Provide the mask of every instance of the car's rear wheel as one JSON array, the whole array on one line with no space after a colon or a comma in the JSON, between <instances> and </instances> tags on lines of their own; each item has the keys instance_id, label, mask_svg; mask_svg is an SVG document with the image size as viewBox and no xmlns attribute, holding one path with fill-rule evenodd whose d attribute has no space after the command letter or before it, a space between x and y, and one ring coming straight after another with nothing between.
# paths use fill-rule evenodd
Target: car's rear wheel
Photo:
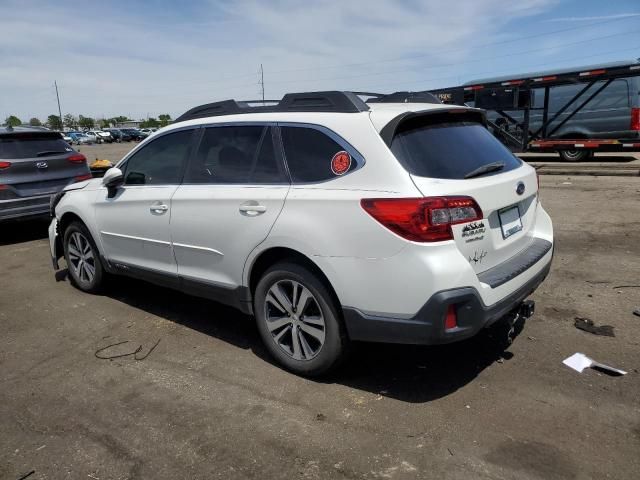
<instances>
[{"instance_id":1,"label":"car's rear wheel","mask_svg":"<svg viewBox=\"0 0 640 480\"><path fill-rule=\"evenodd\" d=\"M276 360L287 369L301 375L314 376L326 373L339 365L346 355L349 342L339 312L337 303L327 287L316 275L303 266L292 263L281 263L273 266L265 272L257 285L254 297L254 311L259 331L265 346Z\"/></svg>"},{"instance_id":2,"label":"car's rear wheel","mask_svg":"<svg viewBox=\"0 0 640 480\"><path fill-rule=\"evenodd\" d=\"M81 222L72 222L66 229L64 233L63 243L65 259L67 264L70 277L74 285L81 290L88 292L97 292L102 285L104 276L104 271L99 256L98 250L87 228Z\"/></svg>"},{"instance_id":3,"label":"car's rear wheel","mask_svg":"<svg viewBox=\"0 0 640 480\"><path fill-rule=\"evenodd\" d=\"M558 152L560 156L563 161L572 162L579 162L589 160L593 156L593 152L585 150L562 150Z\"/></svg>"}]
</instances>

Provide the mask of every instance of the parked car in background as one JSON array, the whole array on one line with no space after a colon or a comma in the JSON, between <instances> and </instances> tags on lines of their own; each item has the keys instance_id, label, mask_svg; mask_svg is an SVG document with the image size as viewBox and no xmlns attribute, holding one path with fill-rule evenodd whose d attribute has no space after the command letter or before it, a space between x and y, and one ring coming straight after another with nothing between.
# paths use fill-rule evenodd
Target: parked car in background
<instances>
[{"instance_id":1,"label":"parked car in background","mask_svg":"<svg viewBox=\"0 0 640 480\"><path fill-rule=\"evenodd\" d=\"M122 129L120 130L124 133L122 134L128 135L131 139L132 140L137 141L141 141L148 136L139 131L135 129Z\"/></svg>"},{"instance_id":2,"label":"parked car in background","mask_svg":"<svg viewBox=\"0 0 640 480\"><path fill-rule=\"evenodd\" d=\"M89 136L82 132L69 132L68 135L73 140L71 141L77 145L87 144L91 144L96 143L95 138L96 137L93 137Z\"/></svg>"},{"instance_id":3,"label":"parked car in background","mask_svg":"<svg viewBox=\"0 0 640 480\"><path fill-rule=\"evenodd\" d=\"M107 132L99 130L93 130L95 131L85 132L88 134L92 134L94 135L96 139L96 143L112 143L113 141L113 137L111 136L109 132Z\"/></svg>"},{"instance_id":4,"label":"parked car in background","mask_svg":"<svg viewBox=\"0 0 640 480\"><path fill-rule=\"evenodd\" d=\"M47 131L26 127L0 127L0 220L45 214L49 213L50 197L69 184L90 179L91 175L85 157L74 150L63 138L59 132Z\"/></svg>"},{"instance_id":5,"label":"parked car in background","mask_svg":"<svg viewBox=\"0 0 640 480\"><path fill-rule=\"evenodd\" d=\"M144 128L139 130L147 136L151 135L153 133L158 130L155 128Z\"/></svg>"},{"instance_id":6,"label":"parked car in background","mask_svg":"<svg viewBox=\"0 0 640 480\"><path fill-rule=\"evenodd\" d=\"M92 140L92 143L101 143L94 131L84 131L81 133L85 135L88 137Z\"/></svg>"},{"instance_id":7,"label":"parked car in background","mask_svg":"<svg viewBox=\"0 0 640 480\"><path fill-rule=\"evenodd\" d=\"M64 141L68 143L70 146L73 142L73 140L67 133L61 132L60 132Z\"/></svg>"},{"instance_id":8,"label":"parked car in background","mask_svg":"<svg viewBox=\"0 0 640 480\"><path fill-rule=\"evenodd\" d=\"M119 143L125 141L131 141L132 139L131 135L128 134L121 130L121 129L112 128L107 130L111 135L115 141Z\"/></svg>"}]
</instances>

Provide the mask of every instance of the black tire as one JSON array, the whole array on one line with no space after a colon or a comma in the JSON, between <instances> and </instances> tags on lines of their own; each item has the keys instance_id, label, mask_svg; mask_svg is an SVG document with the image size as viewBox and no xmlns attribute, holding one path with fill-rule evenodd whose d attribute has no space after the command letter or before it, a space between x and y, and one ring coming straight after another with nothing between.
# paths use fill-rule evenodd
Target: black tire
<instances>
[{"instance_id":1,"label":"black tire","mask_svg":"<svg viewBox=\"0 0 640 480\"><path fill-rule=\"evenodd\" d=\"M309 377L325 374L334 369L346 358L349 347L349 340L340 313L339 307L330 290L315 274L299 264L286 262L274 265L267 270L257 284L254 296L254 310L257 326L265 346L278 363L291 372ZM279 313L267 299L272 288L285 288L287 284L303 286L299 294L298 300L305 288L312 296L302 307L301 311L294 314L296 326L293 319L280 329L269 330L268 319L274 311L283 318L279 321L287 321L285 313ZM310 327L321 330L317 323L305 323L304 317L323 322L324 340L319 346L314 342L315 337L311 336L306 333ZM291 347L287 350L274 338L282 332L282 338L291 340ZM298 354L308 358L294 359L293 334L297 333ZM315 347L319 350L312 356L307 353ZM312 315L305 315L306 311Z\"/></svg>"},{"instance_id":2,"label":"black tire","mask_svg":"<svg viewBox=\"0 0 640 480\"><path fill-rule=\"evenodd\" d=\"M64 233L63 240L64 256L67 264L70 278L74 286L83 291L91 293L98 292L103 285L105 274L96 245L91 235L85 225L80 222L76 221L70 224L66 229ZM80 250L84 250L81 260L78 258L77 253ZM78 241L79 238L85 239L87 244ZM84 268L81 263L88 264ZM89 258L89 250L91 254Z\"/></svg>"},{"instance_id":3,"label":"black tire","mask_svg":"<svg viewBox=\"0 0 640 480\"><path fill-rule=\"evenodd\" d=\"M585 150L562 150L558 152L562 160L568 162L581 162L589 160L593 157L593 152Z\"/></svg>"}]
</instances>

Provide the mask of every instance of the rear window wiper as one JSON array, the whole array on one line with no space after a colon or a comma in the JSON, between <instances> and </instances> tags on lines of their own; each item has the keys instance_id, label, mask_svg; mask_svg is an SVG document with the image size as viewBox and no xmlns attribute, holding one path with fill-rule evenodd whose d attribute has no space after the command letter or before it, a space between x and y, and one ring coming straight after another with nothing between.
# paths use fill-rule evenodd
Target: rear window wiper
<instances>
[{"instance_id":1,"label":"rear window wiper","mask_svg":"<svg viewBox=\"0 0 640 480\"><path fill-rule=\"evenodd\" d=\"M44 151L38 152L36 153L36 157L47 156L51 155L64 154L69 153L66 151L56 151L50 150L48 151Z\"/></svg>"},{"instance_id":2,"label":"rear window wiper","mask_svg":"<svg viewBox=\"0 0 640 480\"><path fill-rule=\"evenodd\" d=\"M483 175L484 174L496 171L501 170L505 167L505 163L500 161L486 164L471 171L465 174L464 178L467 179Z\"/></svg>"}]
</instances>

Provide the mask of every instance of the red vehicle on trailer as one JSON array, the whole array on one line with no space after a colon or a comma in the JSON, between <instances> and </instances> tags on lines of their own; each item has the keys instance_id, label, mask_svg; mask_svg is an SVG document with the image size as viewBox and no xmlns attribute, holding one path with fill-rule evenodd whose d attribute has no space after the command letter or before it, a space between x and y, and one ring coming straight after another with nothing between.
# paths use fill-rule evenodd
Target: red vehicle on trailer
<instances>
[{"instance_id":1,"label":"red vehicle on trailer","mask_svg":"<svg viewBox=\"0 0 640 480\"><path fill-rule=\"evenodd\" d=\"M640 151L640 63L627 61L583 67L477 80L460 86L429 91L445 103L473 106L487 110L488 124L494 135L515 151L558 152L565 161L579 161L588 159L596 152Z\"/></svg>"}]
</instances>

